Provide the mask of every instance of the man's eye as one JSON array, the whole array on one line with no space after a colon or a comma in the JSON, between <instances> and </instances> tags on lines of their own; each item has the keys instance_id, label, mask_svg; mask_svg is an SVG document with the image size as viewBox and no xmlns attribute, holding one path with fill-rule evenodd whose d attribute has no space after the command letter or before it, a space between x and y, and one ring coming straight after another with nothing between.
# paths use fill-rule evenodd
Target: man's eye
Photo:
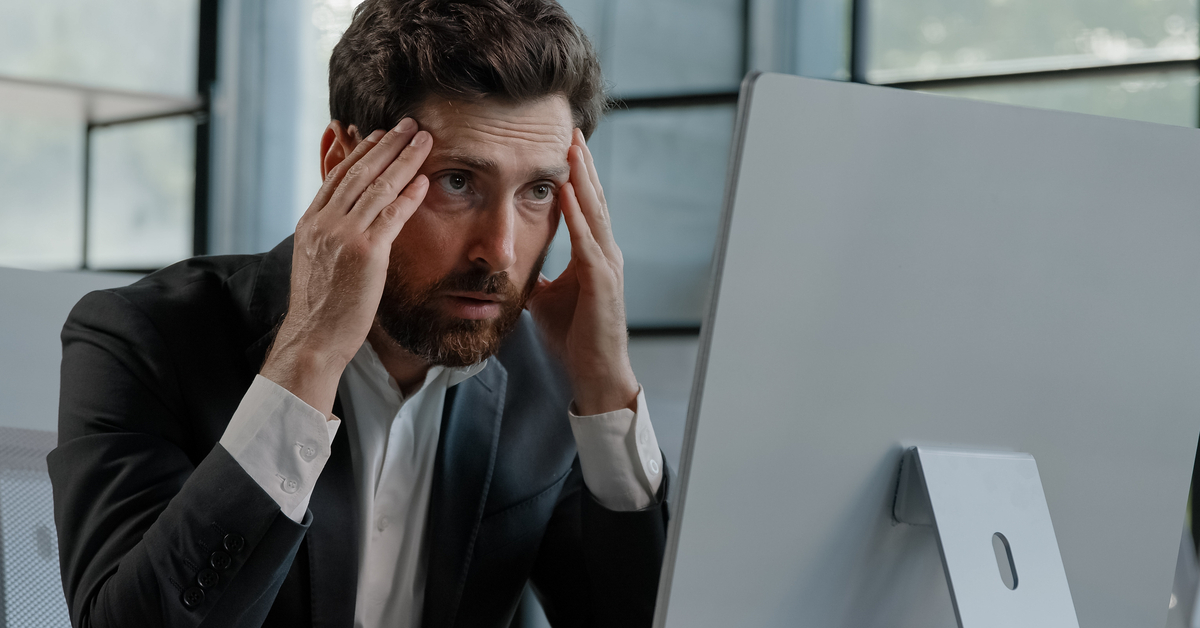
<instances>
[{"instance_id":1,"label":"man's eye","mask_svg":"<svg viewBox=\"0 0 1200 628\"><path fill-rule=\"evenodd\" d=\"M544 200L550 196L552 191L550 186L545 184L534 186L531 191L531 195L537 200Z\"/></svg>"},{"instance_id":2,"label":"man's eye","mask_svg":"<svg viewBox=\"0 0 1200 628\"><path fill-rule=\"evenodd\" d=\"M461 173L449 173L441 177L440 182L441 186L447 191L452 193L461 192L467 188L468 182L466 176Z\"/></svg>"}]
</instances>

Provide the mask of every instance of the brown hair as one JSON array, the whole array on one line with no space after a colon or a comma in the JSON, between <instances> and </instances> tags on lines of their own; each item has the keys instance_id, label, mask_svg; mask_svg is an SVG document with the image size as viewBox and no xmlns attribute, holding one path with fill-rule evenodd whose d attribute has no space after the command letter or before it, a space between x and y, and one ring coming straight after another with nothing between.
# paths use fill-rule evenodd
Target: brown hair
<instances>
[{"instance_id":1,"label":"brown hair","mask_svg":"<svg viewBox=\"0 0 1200 628\"><path fill-rule=\"evenodd\" d=\"M477 101L489 97L512 102L524 102L558 94L568 99L574 123L589 137L604 111L606 101L598 58L583 32L554 0L367 0L356 8L352 23L333 50L329 67L330 117L348 127L354 125L362 137L377 129L389 129L406 115L411 115L430 95L455 100Z\"/></svg>"}]
</instances>

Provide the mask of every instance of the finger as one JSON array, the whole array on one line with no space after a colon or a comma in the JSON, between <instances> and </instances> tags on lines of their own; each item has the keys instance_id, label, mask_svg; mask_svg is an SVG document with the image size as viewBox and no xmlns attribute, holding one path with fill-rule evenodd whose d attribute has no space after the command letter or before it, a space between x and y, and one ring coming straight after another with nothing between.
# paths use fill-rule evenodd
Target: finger
<instances>
[{"instance_id":1,"label":"finger","mask_svg":"<svg viewBox=\"0 0 1200 628\"><path fill-rule=\"evenodd\" d=\"M392 243L408 220L420 206L424 199L429 187L429 179L424 175L417 175L392 202L381 208L374 220L365 231L371 240Z\"/></svg>"},{"instance_id":2,"label":"finger","mask_svg":"<svg viewBox=\"0 0 1200 628\"><path fill-rule=\"evenodd\" d=\"M405 118L396 127L389 131L355 163L348 168L339 185L322 211L343 215L348 213L363 192L396 158L409 143L418 130L416 122L410 118Z\"/></svg>"},{"instance_id":3,"label":"finger","mask_svg":"<svg viewBox=\"0 0 1200 628\"><path fill-rule=\"evenodd\" d=\"M608 214L608 209L606 200L603 189L601 185L592 155L581 130L577 128L575 131L575 143L580 147L584 154L590 177L596 190L605 213Z\"/></svg>"},{"instance_id":4,"label":"finger","mask_svg":"<svg viewBox=\"0 0 1200 628\"><path fill-rule=\"evenodd\" d=\"M376 130L370 134L352 150L350 154L336 166L328 171L324 181L309 207L302 216L301 221L309 219L327 205L334 192L342 180L347 170L372 148L383 136L385 132L381 130Z\"/></svg>"},{"instance_id":5,"label":"finger","mask_svg":"<svg viewBox=\"0 0 1200 628\"><path fill-rule=\"evenodd\" d=\"M431 150L432 142L431 135L426 131L419 131L386 170L367 186L350 211L348 215L361 231L368 228L382 209L397 198L403 192L413 179Z\"/></svg>"},{"instance_id":6,"label":"finger","mask_svg":"<svg viewBox=\"0 0 1200 628\"><path fill-rule=\"evenodd\" d=\"M572 249L572 261L578 259L589 265L599 265L604 263L604 252L595 239L581 208L572 181L562 185L560 196L561 209L569 233Z\"/></svg>"},{"instance_id":7,"label":"finger","mask_svg":"<svg viewBox=\"0 0 1200 628\"><path fill-rule=\"evenodd\" d=\"M587 171L585 160L582 150L574 145L570 150L570 180L574 189L576 199L587 221L595 241L599 243L605 254L614 259L618 252L609 221Z\"/></svg>"}]
</instances>

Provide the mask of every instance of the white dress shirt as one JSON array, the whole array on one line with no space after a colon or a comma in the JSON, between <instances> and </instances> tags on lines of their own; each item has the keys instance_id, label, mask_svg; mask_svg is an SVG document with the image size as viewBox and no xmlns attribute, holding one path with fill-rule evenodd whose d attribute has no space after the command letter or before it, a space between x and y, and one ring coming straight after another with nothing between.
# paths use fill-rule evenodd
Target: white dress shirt
<instances>
[{"instance_id":1,"label":"white dress shirt","mask_svg":"<svg viewBox=\"0 0 1200 628\"><path fill-rule=\"evenodd\" d=\"M350 427L351 455L360 511L359 575L355 613L355 628L416 628L421 622L427 564L426 521L446 390L488 368L489 360L464 368L431 367L420 387L406 398L366 341L343 373L339 386L342 408ZM330 455L330 445L342 421L335 417L327 417L267 378L256 376L220 441L244 470L280 505L282 512L298 523L306 511L313 487ZM662 480L662 458L645 404L644 393L639 390L636 412L624 409L593 416L568 415L578 450L585 484L600 503L611 510L637 510L651 505Z\"/></svg>"}]
</instances>

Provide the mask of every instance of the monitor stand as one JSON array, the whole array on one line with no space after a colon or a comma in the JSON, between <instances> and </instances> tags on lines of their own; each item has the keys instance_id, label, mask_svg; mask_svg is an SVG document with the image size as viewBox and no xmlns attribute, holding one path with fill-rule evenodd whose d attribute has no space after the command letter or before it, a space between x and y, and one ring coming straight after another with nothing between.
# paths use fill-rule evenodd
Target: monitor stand
<instances>
[{"instance_id":1,"label":"monitor stand","mask_svg":"<svg viewBox=\"0 0 1200 628\"><path fill-rule=\"evenodd\" d=\"M908 448L902 459L893 513L899 523L934 526L951 599L960 628L1009 627L1079 628L1077 619L1036 462L1028 453L989 452L923 447Z\"/></svg>"}]
</instances>

